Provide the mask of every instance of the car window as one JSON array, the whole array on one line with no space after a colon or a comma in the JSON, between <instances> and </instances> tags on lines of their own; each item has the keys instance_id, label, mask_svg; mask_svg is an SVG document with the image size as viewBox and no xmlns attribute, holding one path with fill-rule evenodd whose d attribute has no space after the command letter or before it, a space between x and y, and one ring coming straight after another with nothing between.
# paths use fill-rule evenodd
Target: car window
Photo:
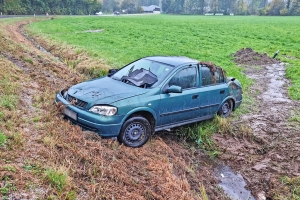
<instances>
[{"instance_id":1,"label":"car window","mask_svg":"<svg viewBox=\"0 0 300 200\"><path fill-rule=\"evenodd\" d=\"M217 67L215 74L216 79L216 83L223 83L224 81L224 77L223 70L219 67Z\"/></svg>"},{"instance_id":2,"label":"car window","mask_svg":"<svg viewBox=\"0 0 300 200\"><path fill-rule=\"evenodd\" d=\"M112 77L113 79L117 80L121 80L123 76L128 76L128 75L136 70L143 69L147 70L151 72L156 75L158 80L153 86L154 87L164 80L165 77L173 70L173 66L168 65L150 60L146 59L140 59L124 67L115 73Z\"/></svg>"},{"instance_id":3,"label":"car window","mask_svg":"<svg viewBox=\"0 0 300 200\"><path fill-rule=\"evenodd\" d=\"M221 68L217 67L215 72L211 71L208 67L204 66L201 66L202 80L202 86L214 85L219 83L223 83L224 81L224 76L223 72Z\"/></svg>"},{"instance_id":4,"label":"car window","mask_svg":"<svg viewBox=\"0 0 300 200\"><path fill-rule=\"evenodd\" d=\"M196 87L196 82L197 72L196 67L187 67L189 68L185 68L176 73L172 78L169 83L169 86L174 85L179 86L183 89L192 88L192 87Z\"/></svg>"},{"instance_id":5,"label":"car window","mask_svg":"<svg viewBox=\"0 0 300 200\"><path fill-rule=\"evenodd\" d=\"M202 86L212 85L213 84L213 80L212 73L211 73L209 68L204 66L201 66L202 82Z\"/></svg>"}]
</instances>

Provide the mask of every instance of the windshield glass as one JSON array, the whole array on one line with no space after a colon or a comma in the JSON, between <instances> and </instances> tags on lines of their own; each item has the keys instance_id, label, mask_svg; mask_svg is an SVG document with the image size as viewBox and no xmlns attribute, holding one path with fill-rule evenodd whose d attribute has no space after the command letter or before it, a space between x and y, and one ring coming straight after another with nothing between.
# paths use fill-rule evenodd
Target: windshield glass
<instances>
[{"instance_id":1,"label":"windshield glass","mask_svg":"<svg viewBox=\"0 0 300 200\"><path fill-rule=\"evenodd\" d=\"M150 60L146 59L143 59L136 61L122 68L112 76L113 79L121 81L123 76L128 76L133 72L137 70L144 69L149 71L155 75L156 75L157 79L157 83L156 81L151 87L154 87L161 83L169 73L173 70L173 66L168 65Z\"/></svg>"}]
</instances>

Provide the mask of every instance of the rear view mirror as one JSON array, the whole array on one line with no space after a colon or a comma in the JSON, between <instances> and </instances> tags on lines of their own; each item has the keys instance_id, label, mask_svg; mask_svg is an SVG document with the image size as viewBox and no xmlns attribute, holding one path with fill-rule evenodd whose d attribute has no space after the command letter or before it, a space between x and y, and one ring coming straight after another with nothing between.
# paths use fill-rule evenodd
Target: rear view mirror
<instances>
[{"instance_id":1,"label":"rear view mirror","mask_svg":"<svg viewBox=\"0 0 300 200\"><path fill-rule=\"evenodd\" d=\"M182 93L182 88L180 86L172 85L167 89L167 91L165 92L170 93Z\"/></svg>"}]
</instances>

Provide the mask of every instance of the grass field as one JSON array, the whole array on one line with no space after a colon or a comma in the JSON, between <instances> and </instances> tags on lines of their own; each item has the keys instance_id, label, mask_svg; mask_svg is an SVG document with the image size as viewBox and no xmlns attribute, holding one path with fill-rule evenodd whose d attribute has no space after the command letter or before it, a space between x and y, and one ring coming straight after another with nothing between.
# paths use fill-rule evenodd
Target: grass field
<instances>
[{"instance_id":1,"label":"grass field","mask_svg":"<svg viewBox=\"0 0 300 200\"><path fill-rule=\"evenodd\" d=\"M88 78L62 63L26 44L25 39L16 37L17 33L10 30L19 25L16 20L8 20L4 23L0 23L0 148L0 172L2 176L0 183L0 198L7 199L17 194L24 194L26 198L36 195L42 199L91 199L121 199L125 197L129 199L153 199L159 195L158 199L172 198L181 200L184 193L187 198L194 196L205 199L216 191L220 193L220 188L215 185L209 169L210 163L194 147L184 142L174 142L156 137L142 148L136 149L127 148L112 140L103 140L94 134L82 132L80 128L63 120L53 104L54 91ZM293 82L289 94L295 99L300 99L299 61L300 57L299 36L300 18L292 17L241 17L167 16L161 15L133 17L128 16L108 17L71 17L57 18L30 24L31 31L35 34L56 41L56 48L65 48L60 45L65 43L76 47L74 52L86 52L95 59L103 60L112 67L118 67L142 56L163 54L168 55L185 55L199 60L212 61L224 67L229 75L235 76L241 80L246 91L242 106L237 112L243 112L251 103L247 96L247 89L251 83L242 73L240 68L234 64L232 54L243 47L249 47L261 53L267 52L271 57L275 51L280 50L279 58L288 64L288 76ZM211 139L211 134L215 132L225 132L233 127L226 119L217 118L179 129L176 134L195 141L207 150L211 157L217 157L219 153ZM282 186L278 187L279 195L273 199L286 199L286 193L293 197L289 199L299 199L299 177L290 177L280 174ZM295 122L299 121L299 114L296 110L289 120ZM100 33L87 33L83 31L102 29ZM242 125L239 134L245 133ZM7 58L14 58L15 65ZM184 145L188 149L181 149Z\"/></svg>"},{"instance_id":2,"label":"grass field","mask_svg":"<svg viewBox=\"0 0 300 200\"><path fill-rule=\"evenodd\" d=\"M239 16L179 16L159 15L151 16L147 16L130 16L98 17L94 16L88 17L63 17L31 24L29 29L36 34L39 33L45 34L49 39L75 46L87 52L91 55L98 58L104 58L107 63L112 67L118 68L127 63L144 56L155 55L180 55L189 57L204 61L211 61L225 68L228 74L236 77L240 79L245 89L252 83L242 75L241 71L233 62L232 54L242 48L249 47L256 51L262 53L266 52L269 56L273 56L276 51L281 50L278 58L290 64L287 70L287 77L291 79L292 85L289 90L291 98L300 100L300 59L300 38L299 34L300 30L300 17L267 17L247 16L243 17ZM101 32L85 32L88 30L101 30Z\"/></svg>"}]
</instances>

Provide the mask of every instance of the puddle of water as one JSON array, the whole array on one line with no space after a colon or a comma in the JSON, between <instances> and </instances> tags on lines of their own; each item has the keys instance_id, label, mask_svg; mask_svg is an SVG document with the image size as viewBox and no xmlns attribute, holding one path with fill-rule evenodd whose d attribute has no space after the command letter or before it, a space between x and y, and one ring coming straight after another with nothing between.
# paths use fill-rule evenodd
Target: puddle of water
<instances>
[{"instance_id":1,"label":"puddle of water","mask_svg":"<svg viewBox=\"0 0 300 200\"><path fill-rule=\"evenodd\" d=\"M218 165L214 170L216 178L220 181L219 186L223 189L225 193L230 199L235 200L255 200L255 199L251 194L251 192L246 189L245 190L246 183L242 176L239 174L234 173L234 171L228 166Z\"/></svg>"}]
</instances>

